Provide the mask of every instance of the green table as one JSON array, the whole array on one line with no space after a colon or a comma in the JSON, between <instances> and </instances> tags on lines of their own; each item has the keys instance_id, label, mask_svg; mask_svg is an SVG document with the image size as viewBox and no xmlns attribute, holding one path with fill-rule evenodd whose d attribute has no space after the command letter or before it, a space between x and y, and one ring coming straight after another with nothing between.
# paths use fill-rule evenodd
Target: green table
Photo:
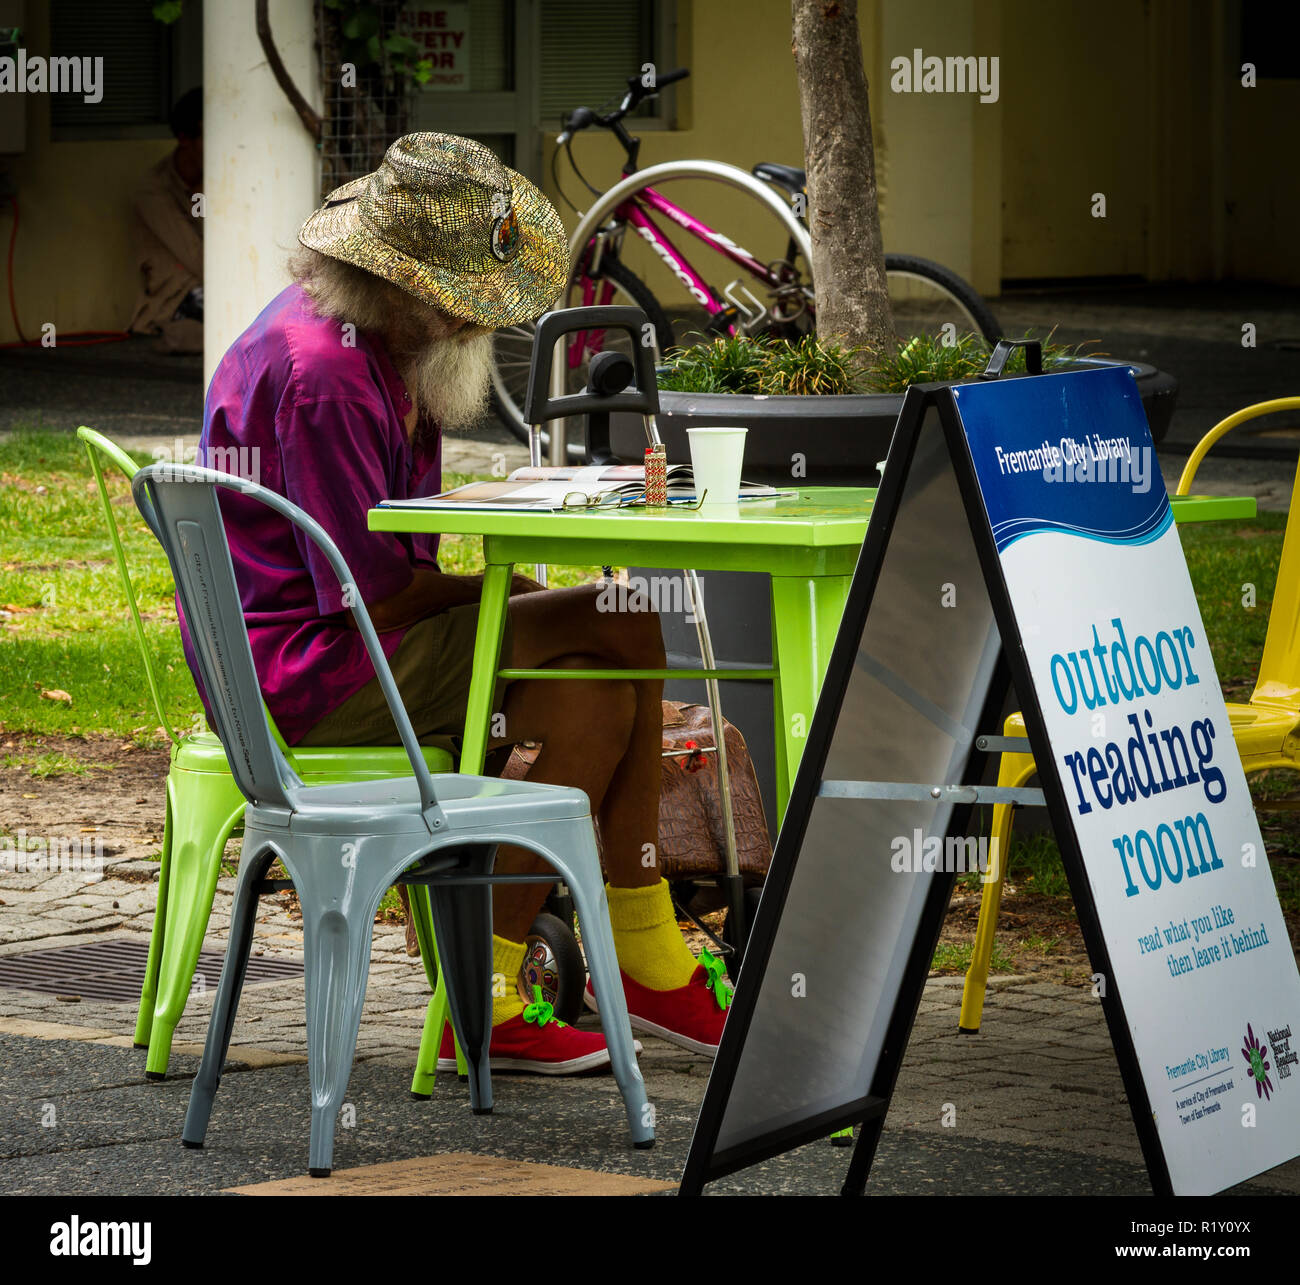
<instances>
[{"instance_id":1,"label":"green table","mask_svg":"<svg viewBox=\"0 0 1300 1285\"><path fill-rule=\"evenodd\" d=\"M773 682L778 810L783 815L837 631L876 492L865 488L807 488L784 500L744 503L725 510L636 510L553 513L379 507L367 514L371 531L481 535L486 565L460 771L480 774L486 753L495 678L519 679L628 678L702 678L769 680ZM766 573L771 577L772 668L629 670L499 669L499 653L514 565L535 563L555 565L631 565ZM1170 497L1176 522L1254 518L1254 497Z\"/></svg>"}]
</instances>

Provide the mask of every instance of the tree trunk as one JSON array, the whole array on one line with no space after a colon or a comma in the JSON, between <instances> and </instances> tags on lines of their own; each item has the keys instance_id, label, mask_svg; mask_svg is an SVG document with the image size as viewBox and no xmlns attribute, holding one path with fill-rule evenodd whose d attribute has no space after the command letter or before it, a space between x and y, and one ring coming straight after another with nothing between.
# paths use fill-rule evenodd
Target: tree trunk
<instances>
[{"instance_id":1,"label":"tree trunk","mask_svg":"<svg viewBox=\"0 0 1300 1285\"><path fill-rule=\"evenodd\" d=\"M888 297L879 217L868 95L857 16L857 0L792 0L793 50L797 71L808 184L809 212L818 335L879 352L893 344L893 326Z\"/></svg>"}]
</instances>

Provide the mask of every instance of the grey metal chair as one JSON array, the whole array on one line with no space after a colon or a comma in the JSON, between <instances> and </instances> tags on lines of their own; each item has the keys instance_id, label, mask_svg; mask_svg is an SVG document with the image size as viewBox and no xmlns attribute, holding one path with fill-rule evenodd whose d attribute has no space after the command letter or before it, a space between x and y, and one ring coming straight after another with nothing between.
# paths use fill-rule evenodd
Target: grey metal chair
<instances>
[{"instance_id":1,"label":"grey metal chair","mask_svg":"<svg viewBox=\"0 0 1300 1285\"><path fill-rule=\"evenodd\" d=\"M374 916L384 892L396 881L427 883L453 1023L468 1061L471 1108L480 1115L492 1109L488 1040L491 1022L491 884L538 881L540 877L492 874L498 843L518 844L543 856L572 892L611 1059L635 1147L653 1146L653 1119L636 1059L614 948L588 797L577 789L484 777L430 773L364 603L357 599L352 611L411 763L411 777L307 787L293 772L273 737L264 711L216 491L221 486L263 502L299 527L324 553L343 586L355 583L343 558L324 530L303 511L267 488L209 469L161 463L141 469L132 482L136 504L168 555L214 717L235 781L246 798L245 831L226 958L183 1131L185 1146L202 1147L226 1055L251 947L258 898L269 866L278 856L292 878L302 906L309 1070L312 1098L309 1172L320 1178L330 1173L335 1125L352 1066L368 974Z\"/></svg>"}]
</instances>

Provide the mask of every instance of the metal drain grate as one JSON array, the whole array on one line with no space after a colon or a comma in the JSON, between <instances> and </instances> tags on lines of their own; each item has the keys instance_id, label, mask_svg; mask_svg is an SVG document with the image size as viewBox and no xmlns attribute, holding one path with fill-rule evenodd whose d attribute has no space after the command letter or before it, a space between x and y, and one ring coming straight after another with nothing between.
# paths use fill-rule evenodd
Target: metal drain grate
<instances>
[{"instance_id":1,"label":"metal drain grate","mask_svg":"<svg viewBox=\"0 0 1300 1285\"><path fill-rule=\"evenodd\" d=\"M148 954L148 942L140 939L116 938L4 956L0 955L0 987L117 1002L137 1002L140 996ZM253 956L249 960L244 984L289 980L303 975L303 961ZM200 954L192 990L214 991L220 979L225 952L205 949Z\"/></svg>"}]
</instances>

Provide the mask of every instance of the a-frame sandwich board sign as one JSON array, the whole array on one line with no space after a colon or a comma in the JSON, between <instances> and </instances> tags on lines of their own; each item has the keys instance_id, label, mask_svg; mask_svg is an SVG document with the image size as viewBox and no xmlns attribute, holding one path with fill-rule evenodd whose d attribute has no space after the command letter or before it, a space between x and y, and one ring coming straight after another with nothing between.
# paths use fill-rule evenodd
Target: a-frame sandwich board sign
<instances>
[{"instance_id":1,"label":"a-frame sandwich board sign","mask_svg":"<svg viewBox=\"0 0 1300 1285\"><path fill-rule=\"evenodd\" d=\"M863 1191L955 878L976 842L967 830L971 804L1003 797L978 782L985 762L975 740L993 727L1010 678L1020 703L1152 1185L1157 1194L1217 1192L1300 1154L1300 1080L1289 1041L1300 1034L1300 980L1136 386L1126 367L1110 367L908 391L684 1170L682 1194L699 1194L705 1183L850 1125L861 1125L843 1191ZM926 860L934 839L943 841L943 861Z\"/></svg>"}]
</instances>

